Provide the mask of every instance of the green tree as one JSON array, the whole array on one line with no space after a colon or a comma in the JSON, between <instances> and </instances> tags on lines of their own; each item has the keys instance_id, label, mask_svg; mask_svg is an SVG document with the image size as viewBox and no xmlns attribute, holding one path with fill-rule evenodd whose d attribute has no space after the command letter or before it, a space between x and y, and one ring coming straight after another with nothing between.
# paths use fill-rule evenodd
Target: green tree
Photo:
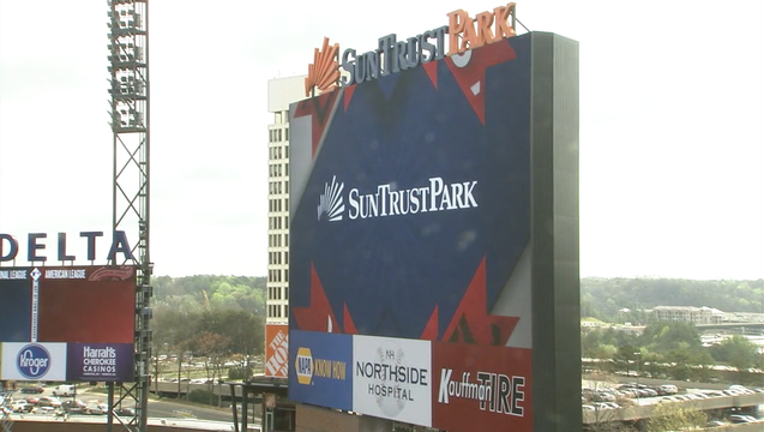
<instances>
[{"instance_id":1,"label":"green tree","mask_svg":"<svg viewBox=\"0 0 764 432\"><path fill-rule=\"evenodd\" d=\"M646 326L640 338L641 345L653 352L662 353L667 353L673 350L682 350L694 352L699 352L702 348L702 344L699 332L693 323L675 322L654 322Z\"/></svg>"},{"instance_id":2,"label":"green tree","mask_svg":"<svg viewBox=\"0 0 764 432\"><path fill-rule=\"evenodd\" d=\"M683 407L678 404L670 403L653 404L653 409L647 423L647 432L674 432L684 430L703 428L706 426L707 418L705 413L692 407Z\"/></svg>"},{"instance_id":3,"label":"green tree","mask_svg":"<svg viewBox=\"0 0 764 432\"><path fill-rule=\"evenodd\" d=\"M761 366L762 362L762 357L757 350L757 346L744 336L740 335L735 335L731 338L724 340L721 344L711 347L711 354L715 360L729 365L741 371L754 367Z\"/></svg>"}]
</instances>

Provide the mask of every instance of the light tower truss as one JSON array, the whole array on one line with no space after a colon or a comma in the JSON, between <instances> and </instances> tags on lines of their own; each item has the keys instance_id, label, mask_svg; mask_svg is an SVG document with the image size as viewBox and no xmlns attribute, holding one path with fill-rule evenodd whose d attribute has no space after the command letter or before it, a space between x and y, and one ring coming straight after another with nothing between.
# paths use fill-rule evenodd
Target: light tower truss
<instances>
[{"instance_id":1,"label":"light tower truss","mask_svg":"<svg viewBox=\"0 0 764 432\"><path fill-rule=\"evenodd\" d=\"M109 385L108 403L111 408L107 415L107 432L117 422L126 431L146 432L148 399L150 380L149 371L151 351L151 332L150 328L152 291L151 282L152 266L149 253L149 187L150 183L149 70L148 0L107 0L108 12L110 121L113 134L113 231L125 231L129 240L136 242L131 246L133 259L125 262L110 262L114 265L131 264L137 266L137 279L135 311L135 383L119 383L119 397L115 400L114 384ZM127 399L132 399L135 404L135 417L128 419L114 415L114 409Z\"/></svg>"},{"instance_id":2,"label":"light tower truss","mask_svg":"<svg viewBox=\"0 0 764 432\"><path fill-rule=\"evenodd\" d=\"M4 391L0 385L0 432L11 432L12 430L13 421L10 416L11 408L11 395L14 393L11 391Z\"/></svg>"}]
</instances>

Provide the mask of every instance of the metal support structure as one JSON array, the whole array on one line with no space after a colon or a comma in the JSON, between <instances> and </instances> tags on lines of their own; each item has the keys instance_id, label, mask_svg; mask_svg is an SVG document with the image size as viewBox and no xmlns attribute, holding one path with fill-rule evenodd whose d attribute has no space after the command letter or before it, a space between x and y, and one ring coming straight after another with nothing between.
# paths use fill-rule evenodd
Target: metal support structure
<instances>
[{"instance_id":1,"label":"metal support structure","mask_svg":"<svg viewBox=\"0 0 764 432\"><path fill-rule=\"evenodd\" d=\"M149 123L149 55L148 0L107 0L109 63L110 124L113 132L113 231L125 231L128 239L138 239L132 248L133 260L124 262L109 262L113 265L131 264L137 266L137 280L135 308L135 383L126 388L125 383L118 383L121 392L125 394L116 402L110 397L110 409L111 413L127 396L135 401L135 416L131 419L123 419L116 415L110 415L107 428L111 430L113 419L117 419L124 431L146 432L148 399L150 382L151 332L150 328L152 288L151 279L153 265L149 253L150 130Z\"/></svg>"},{"instance_id":2,"label":"metal support structure","mask_svg":"<svg viewBox=\"0 0 764 432\"><path fill-rule=\"evenodd\" d=\"M10 415L11 409L11 405L10 400L13 393L12 391L3 391L0 384L0 432L11 432L12 430L13 421Z\"/></svg>"}]
</instances>

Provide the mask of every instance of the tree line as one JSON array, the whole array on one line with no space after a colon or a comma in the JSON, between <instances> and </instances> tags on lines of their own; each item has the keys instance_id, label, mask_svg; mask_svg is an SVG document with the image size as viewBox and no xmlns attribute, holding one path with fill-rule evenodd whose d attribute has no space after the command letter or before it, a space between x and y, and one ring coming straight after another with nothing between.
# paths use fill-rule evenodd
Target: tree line
<instances>
[{"instance_id":1,"label":"tree line","mask_svg":"<svg viewBox=\"0 0 764 432\"><path fill-rule=\"evenodd\" d=\"M581 283L581 316L592 317L609 322L618 322L618 309L627 308L632 310L647 309L657 306L693 306L697 307L708 306L727 312L747 312L764 313L764 279L745 281L728 280L706 281L679 279L615 278L582 278Z\"/></svg>"},{"instance_id":2,"label":"tree line","mask_svg":"<svg viewBox=\"0 0 764 432\"><path fill-rule=\"evenodd\" d=\"M720 344L708 347L703 346L699 332L693 324L680 322L654 322L646 326L642 334L638 335L610 328L603 328L584 331L582 335L582 356L590 365L594 369L652 377L709 382L719 378L722 373L716 366L729 366L735 374L734 378L740 382L763 384L761 374L747 372L752 368L761 368L764 364L764 356L758 353L757 346L741 335L734 335Z\"/></svg>"},{"instance_id":3,"label":"tree line","mask_svg":"<svg viewBox=\"0 0 764 432\"><path fill-rule=\"evenodd\" d=\"M160 357L177 358L177 367L180 373L181 365L192 358L203 364L207 376L213 380L232 378L245 378L252 375L252 359L263 354L265 313L265 294L266 286L264 277L200 275L180 278L165 276L154 278L154 312L152 322L153 335L154 377L169 372L167 363L158 361ZM230 367L232 361L236 366Z\"/></svg>"}]
</instances>

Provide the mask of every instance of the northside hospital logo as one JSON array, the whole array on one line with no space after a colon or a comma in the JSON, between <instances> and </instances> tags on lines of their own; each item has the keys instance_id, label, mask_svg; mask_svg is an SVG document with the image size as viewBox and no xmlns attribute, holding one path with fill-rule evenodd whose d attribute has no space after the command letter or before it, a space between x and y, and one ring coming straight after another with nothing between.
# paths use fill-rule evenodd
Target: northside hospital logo
<instances>
[{"instance_id":1,"label":"northside hospital logo","mask_svg":"<svg viewBox=\"0 0 764 432\"><path fill-rule=\"evenodd\" d=\"M478 181L474 180L462 182L446 183L442 177L429 177L427 184L407 189L399 189L395 183L379 184L372 193L363 193L357 188L350 189L347 194L347 200L349 207L346 212L345 199L343 192L345 188L345 182L338 182L336 174L330 182L325 183L324 192L320 194L317 209L317 220L334 222L341 221L346 217L351 220L393 216L400 216L431 212L477 208L478 204L474 194Z\"/></svg>"}]
</instances>

